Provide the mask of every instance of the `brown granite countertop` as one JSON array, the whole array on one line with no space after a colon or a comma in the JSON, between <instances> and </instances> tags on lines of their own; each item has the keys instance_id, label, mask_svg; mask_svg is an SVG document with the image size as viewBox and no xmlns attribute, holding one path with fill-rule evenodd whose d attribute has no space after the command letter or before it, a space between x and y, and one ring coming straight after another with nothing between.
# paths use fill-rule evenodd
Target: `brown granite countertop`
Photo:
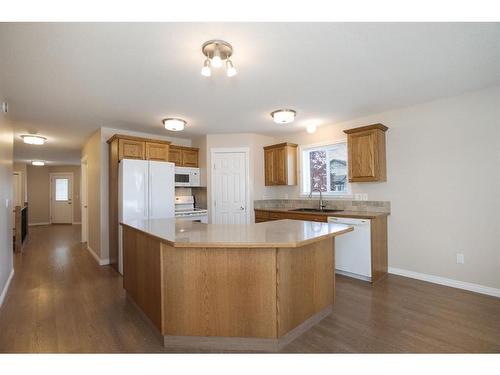
<instances>
[{"instance_id":1,"label":"brown granite countertop","mask_svg":"<svg viewBox=\"0 0 500 375\"><path fill-rule=\"evenodd\" d=\"M348 225L295 220L283 220L254 224L206 224L189 221L177 221L173 219L157 219L129 220L119 224L135 229L159 239L174 247L191 248L195 247L214 248L264 248L299 247L331 237L337 236L352 231L353 227Z\"/></svg>"},{"instance_id":2,"label":"brown granite countertop","mask_svg":"<svg viewBox=\"0 0 500 375\"><path fill-rule=\"evenodd\" d=\"M347 210L335 212L323 212L293 211L293 209L287 208L260 208L254 210L259 211L273 212L286 213L298 213L306 215L324 216L335 217L355 218L366 219L373 219L379 217L387 216L391 213L384 212L364 211L349 211Z\"/></svg>"}]
</instances>

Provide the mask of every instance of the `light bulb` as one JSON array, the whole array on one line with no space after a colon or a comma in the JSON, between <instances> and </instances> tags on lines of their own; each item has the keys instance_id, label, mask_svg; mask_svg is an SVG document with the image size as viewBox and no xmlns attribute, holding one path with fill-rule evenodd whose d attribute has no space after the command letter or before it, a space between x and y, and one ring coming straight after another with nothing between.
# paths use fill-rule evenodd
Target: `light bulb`
<instances>
[{"instance_id":1,"label":"light bulb","mask_svg":"<svg viewBox=\"0 0 500 375\"><path fill-rule=\"evenodd\" d=\"M212 58L212 63L213 67L218 68L222 66L222 61L219 50L217 49L216 49Z\"/></svg>"},{"instance_id":2,"label":"light bulb","mask_svg":"<svg viewBox=\"0 0 500 375\"><path fill-rule=\"evenodd\" d=\"M312 134L316 132L317 126L314 124L310 124L306 126L306 129L307 133Z\"/></svg>"},{"instance_id":3,"label":"light bulb","mask_svg":"<svg viewBox=\"0 0 500 375\"><path fill-rule=\"evenodd\" d=\"M44 166L45 164L45 162L43 161L32 161L31 165L32 164L34 166Z\"/></svg>"},{"instance_id":4,"label":"light bulb","mask_svg":"<svg viewBox=\"0 0 500 375\"><path fill-rule=\"evenodd\" d=\"M228 59L226 62L226 74L228 77L232 77L236 75L237 73L237 72L231 60Z\"/></svg>"},{"instance_id":5,"label":"light bulb","mask_svg":"<svg viewBox=\"0 0 500 375\"><path fill-rule=\"evenodd\" d=\"M201 75L206 77L210 77L211 75L210 61L207 57L204 62L204 65L201 71Z\"/></svg>"}]
</instances>

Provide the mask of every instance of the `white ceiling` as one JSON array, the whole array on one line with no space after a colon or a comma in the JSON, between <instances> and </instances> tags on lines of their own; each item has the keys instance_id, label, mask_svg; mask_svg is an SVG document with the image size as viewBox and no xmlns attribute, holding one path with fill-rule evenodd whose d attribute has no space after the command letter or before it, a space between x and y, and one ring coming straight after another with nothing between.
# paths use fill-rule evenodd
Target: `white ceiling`
<instances>
[{"instance_id":1,"label":"white ceiling","mask_svg":"<svg viewBox=\"0 0 500 375\"><path fill-rule=\"evenodd\" d=\"M43 159L58 163L78 162L82 145L87 137L101 125L166 135L160 120L171 115L188 120L187 130L180 136L187 137L209 133L253 132L271 135L302 130L307 122L329 123L340 121L500 84L500 24L454 23L180 23L23 24L0 24L0 79L2 90L10 104L10 115L16 127L15 159L20 160ZM221 70L208 79L200 75L203 58L200 50L203 42L214 37L233 43L237 76L229 80ZM287 126L273 124L269 112L280 107L297 109L297 122ZM35 131L49 138L44 147L25 146L18 135Z\"/></svg>"}]
</instances>

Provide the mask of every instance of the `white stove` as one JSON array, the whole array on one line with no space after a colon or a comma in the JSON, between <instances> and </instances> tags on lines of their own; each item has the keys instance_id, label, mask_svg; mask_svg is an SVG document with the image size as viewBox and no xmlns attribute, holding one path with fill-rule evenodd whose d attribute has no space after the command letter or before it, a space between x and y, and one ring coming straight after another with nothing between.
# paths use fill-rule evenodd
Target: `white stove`
<instances>
[{"instance_id":1,"label":"white stove","mask_svg":"<svg viewBox=\"0 0 500 375\"><path fill-rule=\"evenodd\" d=\"M195 208L194 205L195 201L193 196L175 196L175 216L177 220L192 221L198 221L204 223L208 223L208 210L206 209Z\"/></svg>"}]
</instances>

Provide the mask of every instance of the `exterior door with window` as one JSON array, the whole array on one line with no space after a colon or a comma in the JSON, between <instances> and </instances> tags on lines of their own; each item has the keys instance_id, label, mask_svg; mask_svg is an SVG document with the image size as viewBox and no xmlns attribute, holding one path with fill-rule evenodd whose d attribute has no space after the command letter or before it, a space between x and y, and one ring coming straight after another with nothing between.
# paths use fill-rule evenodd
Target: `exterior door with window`
<instances>
[{"instance_id":1,"label":"exterior door with window","mask_svg":"<svg viewBox=\"0 0 500 375\"><path fill-rule=\"evenodd\" d=\"M73 220L72 192L73 180L72 174L66 174L63 173L59 174L51 174L51 223L58 224L71 224Z\"/></svg>"},{"instance_id":2,"label":"exterior door with window","mask_svg":"<svg viewBox=\"0 0 500 375\"><path fill-rule=\"evenodd\" d=\"M213 204L214 210L212 222L218 224L244 224L248 223L247 204L247 158L248 154L244 152L216 152L212 154L213 174Z\"/></svg>"}]
</instances>

